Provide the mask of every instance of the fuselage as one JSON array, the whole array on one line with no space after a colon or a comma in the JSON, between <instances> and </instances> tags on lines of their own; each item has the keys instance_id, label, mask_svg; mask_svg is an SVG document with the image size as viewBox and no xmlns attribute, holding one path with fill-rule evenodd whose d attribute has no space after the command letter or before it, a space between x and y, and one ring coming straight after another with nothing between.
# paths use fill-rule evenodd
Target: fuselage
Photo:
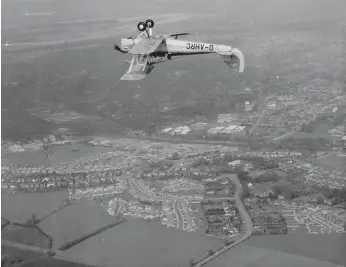
<instances>
[{"instance_id":1,"label":"fuselage","mask_svg":"<svg viewBox=\"0 0 346 267\"><path fill-rule=\"evenodd\" d=\"M163 56L168 55L172 56L185 55L200 54L204 54L217 53L223 55L227 55L231 54L232 48L231 46L221 45L209 43L198 42L185 40L181 40L170 38L165 38L164 40L156 50L153 56ZM139 42L143 38L135 38L131 39L122 39L122 49L127 50L131 49L135 44ZM163 37L152 37L149 39L161 38Z\"/></svg>"},{"instance_id":2,"label":"fuselage","mask_svg":"<svg viewBox=\"0 0 346 267\"><path fill-rule=\"evenodd\" d=\"M126 62L130 63L129 69L121 78L121 80L138 80L142 79L152 71L156 64L170 60L174 57L189 55L210 54L218 54L224 62L235 74L242 73L244 70L244 56L240 50L227 45L222 45L210 43L182 40L178 39L178 37L192 34L187 32L182 32L174 34L167 34L159 36L153 36L152 30L154 26L154 22L152 19L148 19L144 22L139 22L137 26L138 31L141 32L137 37L121 38L121 45L114 44L114 49L124 54L128 54L132 56L132 60Z\"/></svg>"}]
</instances>

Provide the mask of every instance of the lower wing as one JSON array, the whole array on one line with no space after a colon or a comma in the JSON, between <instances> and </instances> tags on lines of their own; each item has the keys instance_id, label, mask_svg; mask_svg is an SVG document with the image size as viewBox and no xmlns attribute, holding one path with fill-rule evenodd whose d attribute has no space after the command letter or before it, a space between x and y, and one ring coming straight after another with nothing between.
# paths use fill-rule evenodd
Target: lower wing
<instances>
[{"instance_id":1,"label":"lower wing","mask_svg":"<svg viewBox=\"0 0 346 267\"><path fill-rule=\"evenodd\" d=\"M127 73L123 75L120 79L121 80L132 80L130 81L136 80L140 80L144 79L147 75L147 74L129 73Z\"/></svg>"},{"instance_id":2,"label":"lower wing","mask_svg":"<svg viewBox=\"0 0 346 267\"><path fill-rule=\"evenodd\" d=\"M154 68L154 65L147 65L145 62L144 65L139 63L134 64L132 62L128 70L121 78L121 80L139 80L143 79L148 75L149 75Z\"/></svg>"}]
</instances>

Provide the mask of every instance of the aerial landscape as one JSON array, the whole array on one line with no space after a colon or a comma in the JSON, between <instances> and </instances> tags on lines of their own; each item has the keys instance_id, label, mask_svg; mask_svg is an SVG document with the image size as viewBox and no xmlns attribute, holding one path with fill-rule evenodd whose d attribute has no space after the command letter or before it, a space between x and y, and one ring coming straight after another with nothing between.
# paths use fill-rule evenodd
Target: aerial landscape
<instances>
[{"instance_id":1,"label":"aerial landscape","mask_svg":"<svg viewBox=\"0 0 346 267\"><path fill-rule=\"evenodd\" d=\"M207 1L155 0L145 3L135 0L121 2L105 0L2 0L1 65L1 246L2 266L129 266L133 267L162 266L313 267L346 267L346 18L346 2L342 0L251 0ZM245 72L235 73L214 54L184 56L161 64L143 80L121 81L129 66L125 61L130 59L113 49L120 39L138 35L137 24L148 19L155 21L154 34L199 33L178 38L195 43L221 44L241 49L245 59Z\"/></svg>"}]
</instances>

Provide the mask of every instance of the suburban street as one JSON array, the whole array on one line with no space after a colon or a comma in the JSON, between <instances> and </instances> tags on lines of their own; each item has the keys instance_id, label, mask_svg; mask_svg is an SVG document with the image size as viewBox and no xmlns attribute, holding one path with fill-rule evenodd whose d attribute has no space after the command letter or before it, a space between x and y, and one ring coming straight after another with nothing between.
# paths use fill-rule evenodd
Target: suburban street
<instances>
[{"instance_id":1,"label":"suburban street","mask_svg":"<svg viewBox=\"0 0 346 267\"><path fill-rule=\"evenodd\" d=\"M232 174L218 176L219 179L226 178L230 180L236 184L237 188L235 196L236 204L241 215L242 219L245 224L246 232L236 241L228 246L226 246L215 252L211 255L205 258L201 261L195 264L194 266L201 266L205 264L210 261L224 252L237 245L251 236L252 232L252 223L251 219L244 206L241 199L242 187L237 175ZM129 180L132 188L137 192L144 197L150 198L157 201L168 200L174 200L174 208L176 211L179 218L179 228L181 222L184 227L183 219L179 205L179 201L185 198L184 196L180 197L176 196L163 195L159 195L149 192L140 186L135 179L131 178ZM219 197L217 198L209 198L215 200L234 200L234 197ZM195 200L193 197L188 200Z\"/></svg>"},{"instance_id":2,"label":"suburban street","mask_svg":"<svg viewBox=\"0 0 346 267\"><path fill-rule=\"evenodd\" d=\"M179 228L183 229L184 227L184 223L181 211L179 205L179 201L174 201L173 204L174 210L175 210L178 217L178 228Z\"/></svg>"},{"instance_id":3,"label":"suburban street","mask_svg":"<svg viewBox=\"0 0 346 267\"><path fill-rule=\"evenodd\" d=\"M238 240L228 246L226 246L215 252L211 255L205 258L201 261L194 265L194 266L198 266L198 267L203 265L215 258L224 252L237 245L251 236L252 232L252 223L251 219L244 206L241 200L242 187L239 180L237 176L233 174L234 175L223 175L218 177L223 178L227 178L231 180L237 185L237 189L235 197L237 206L242 218L243 222L244 222L246 227L246 231L244 235Z\"/></svg>"}]
</instances>

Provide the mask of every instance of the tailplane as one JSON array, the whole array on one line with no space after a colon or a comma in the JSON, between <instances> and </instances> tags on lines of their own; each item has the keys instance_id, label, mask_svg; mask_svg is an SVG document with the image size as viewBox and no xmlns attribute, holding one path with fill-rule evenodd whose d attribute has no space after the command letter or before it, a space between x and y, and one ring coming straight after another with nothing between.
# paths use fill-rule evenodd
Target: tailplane
<instances>
[{"instance_id":1,"label":"tailplane","mask_svg":"<svg viewBox=\"0 0 346 267\"><path fill-rule=\"evenodd\" d=\"M227 66L228 66L234 71L237 73L242 73L244 70L244 56L242 52L238 49L237 48L233 48L231 51L231 53L219 53L220 57L223 59Z\"/></svg>"}]
</instances>

